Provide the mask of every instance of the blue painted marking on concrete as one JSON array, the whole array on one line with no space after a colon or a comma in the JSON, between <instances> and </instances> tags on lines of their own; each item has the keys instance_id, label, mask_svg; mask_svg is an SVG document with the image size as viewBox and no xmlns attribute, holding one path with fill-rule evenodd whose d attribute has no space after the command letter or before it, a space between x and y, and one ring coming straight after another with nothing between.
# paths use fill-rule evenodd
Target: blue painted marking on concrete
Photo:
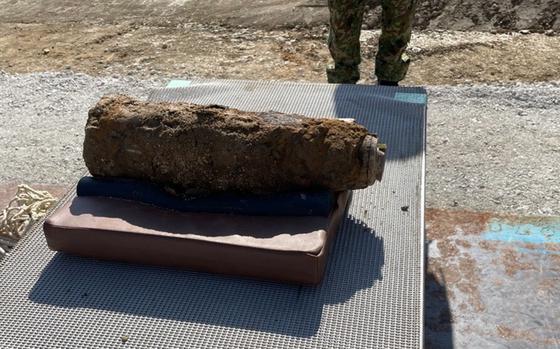
<instances>
[{"instance_id":1,"label":"blue painted marking on concrete","mask_svg":"<svg viewBox=\"0 0 560 349\"><path fill-rule=\"evenodd\" d=\"M396 92L394 98L396 100L410 103L425 104L426 104L427 100L427 96L425 94L419 93L410 93Z\"/></svg>"},{"instance_id":2,"label":"blue painted marking on concrete","mask_svg":"<svg viewBox=\"0 0 560 349\"><path fill-rule=\"evenodd\" d=\"M189 80L172 80L167 84L166 88L178 88L187 87L191 85L191 81Z\"/></svg>"},{"instance_id":3,"label":"blue painted marking on concrete","mask_svg":"<svg viewBox=\"0 0 560 349\"><path fill-rule=\"evenodd\" d=\"M540 226L531 224L509 224L496 221L489 223L489 230L482 235L483 239L488 240L507 242L514 242L535 244L554 243L560 243L560 222L553 224Z\"/></svg>"}]
</instances>

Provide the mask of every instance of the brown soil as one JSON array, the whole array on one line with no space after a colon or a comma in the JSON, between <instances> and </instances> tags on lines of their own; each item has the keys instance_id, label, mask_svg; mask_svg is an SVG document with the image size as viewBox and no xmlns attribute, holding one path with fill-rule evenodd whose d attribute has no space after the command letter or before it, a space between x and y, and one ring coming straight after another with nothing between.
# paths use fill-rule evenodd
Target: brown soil
<instances>
[{"instance_id":1,"label":"brown soil","mask_svg":"<svg viewBox=\"0 0 560 349\"><path fill-rule=\"evenodd\" d=\"M189 78L194 77L246 79L266 79L325 82L324 68L331 61L326 45L326 28L266 31L254 29L234 29L216 26L190 24L177 27L144 25L132 22L114 25L77 23L27 24L0 24L0 69L12 73L70 70L96 75L127 74L141 77L152 76ZM560 67L557 60L560 55L560 37L540 34L520 35L499 35L468 33L449 33L428 32L415 35L411 44L412 65L405 83L418 85L474 83L478 82L539 81L560 80ZM373 60L377 45L377 34L371 32L363 43L362 83L372 83Z\"/></svg>"},{"instance_id":2,"label":"brown soil","mask_svg":"<svg viewBox=\"0 0 560 349\"><path fill-rule=\"evenodd\" d=\"M267 29L275 28L310 27L327 24L328 20L327 0L223 0L217 1L195 0L138 0L134 1L118 0L91 2L60 0L41 1L31 0L0 0L0 22L11 21L25 23L52 23L71 22L82 23L92 20L96 20L102 23L115 23L119 21L140 19L145 24L175 26L187 22L209 23ZM539 31L550 29L560 30L560 2L553 0L423 0L418 2L414 25L419 29L474 30L480 31L529 29ZM381 13L379 0L368 0L369 9L365 17L364 26L368 28L379 28Z\"/></svg>"},{"instance_id":3,"label":"brown soil","mask_svg":"<svg viewBox=\"0 0 560 349\"><path fill-rule=\"evenodd\" d=\"M537 31L541 31L549 29L560 29L560 3L556 0L495 0L491 1L477 0L426 0L418 2L415 20L416 28L435 28L456 30L503 31L530 29ZM377 4L380 0L371 0L370 10L366 19L366 26L373 28L378 28L380 24L380 10Z\"/></svg>"}]
</instances>

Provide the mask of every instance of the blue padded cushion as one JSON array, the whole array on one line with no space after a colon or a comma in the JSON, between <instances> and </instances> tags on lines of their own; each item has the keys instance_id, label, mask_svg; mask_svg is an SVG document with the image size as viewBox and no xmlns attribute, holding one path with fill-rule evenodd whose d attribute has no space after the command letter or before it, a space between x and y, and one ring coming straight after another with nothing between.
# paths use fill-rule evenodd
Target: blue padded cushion
<instances>
[{"instance_id":1,"label":"blue padded cushion","mask_svg":"<svg viewBox=\"0 0 560 349\"><path fill-rule=\"evenodd\" d=\"M160 186L155 184L137 180L118 178L83 177L77 184L77 196L98 196L115 198L134 201L169 209L188 212L225 213L247 215L290 216L328 216L335 204L335 193L328 191L303 191L285 192L266 195L242 194L215 194L210 196L190 197L186 198L174 195L168 192Z\"/></svg>"}]
</instances>

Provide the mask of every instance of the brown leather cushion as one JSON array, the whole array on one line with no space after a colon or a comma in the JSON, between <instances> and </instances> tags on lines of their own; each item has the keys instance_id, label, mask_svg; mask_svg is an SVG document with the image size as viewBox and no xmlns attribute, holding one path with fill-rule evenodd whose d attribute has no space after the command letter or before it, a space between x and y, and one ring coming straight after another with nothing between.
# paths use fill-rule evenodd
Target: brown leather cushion
<instances>
[{"instance_id":1,"label":"brown leather cushion","mask_svg":"<svg viewBox=\"0 0 560 349\"><path fill-rule=\"evenodd\" d=\"M279 281L301 283L318 283L322 278L329 248L345 210L348 196L347 192L338 195L337 203L329 217L243 216L224 214L198 213L183 213L129 201L98 197L75 197L52 214L44 223L44 230L48 245L53 250L102 259L186 268L203 271L263 278Z\"/></svg>"}]
</instances>

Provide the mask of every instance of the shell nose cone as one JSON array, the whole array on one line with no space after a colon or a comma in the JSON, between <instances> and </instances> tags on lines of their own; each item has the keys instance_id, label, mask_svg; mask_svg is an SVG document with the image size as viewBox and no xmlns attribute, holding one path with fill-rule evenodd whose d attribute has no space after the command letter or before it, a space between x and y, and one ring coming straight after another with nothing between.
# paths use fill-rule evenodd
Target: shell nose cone
<instances>
[{"instance_id":1,"label":"shell nose cone","mask_svg":"<svg viewBox=\"0 0 560 349\"><path fill-rule=\"evenodd\" d=\"M377 181L381 180L384 172L385 161L386 145L379 143L377 137L374 135L367 135L362 144L361 154L363 163L364 178L366 182L364 187L374 184Z\"/></svg>"},{"instance_id":2,"label":"shell nose cone","mask_svg":"<svg viewBox=\"0 0 560 349\"><path fill-rule=\"evenodd\" d=\"M386 150L387 148L385 144L378 144L375 153L375 179L379 181L381 181L383 175L385 163L386 154Z\"/></svg>"}]
</instances>

